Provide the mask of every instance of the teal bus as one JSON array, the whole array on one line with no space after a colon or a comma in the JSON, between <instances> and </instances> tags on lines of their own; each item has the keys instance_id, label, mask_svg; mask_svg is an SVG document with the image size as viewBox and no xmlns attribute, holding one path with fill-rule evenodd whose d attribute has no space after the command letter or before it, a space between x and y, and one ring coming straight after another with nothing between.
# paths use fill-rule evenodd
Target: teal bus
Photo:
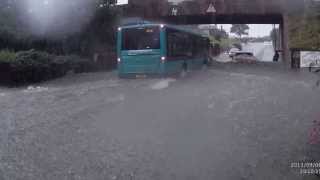
<instances>
[{"instance_id":1,"label":"teal bus","mask_svg":"<svg viewBox=\"0 0 320 180\"><path fill-rule=\"evenodd\" d=\"M178 74L183 71L200 68L208 64L209 56L209 47L210 43L209 38L185 29L176 26L161 24L153 24L141 24L124 26L118 27L117 40L118 72L120 77L135 77L153 75L158 75L163 76L173 74Z\"/></svg>"}]
</instances>

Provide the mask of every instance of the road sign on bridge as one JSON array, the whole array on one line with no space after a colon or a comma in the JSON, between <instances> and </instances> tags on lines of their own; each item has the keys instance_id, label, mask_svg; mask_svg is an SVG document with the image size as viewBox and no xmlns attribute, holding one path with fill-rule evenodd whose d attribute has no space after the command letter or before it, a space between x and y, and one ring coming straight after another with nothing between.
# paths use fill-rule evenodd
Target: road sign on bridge
<instances>
[{"instance_id":1,"label":"road sign on bridge","mask_svg":"<svg viewBox=\"0 0 320 180\"><path fill-rule=\"evenodd\" d=\"M208 8L206 12L209 13L216 13L216 10L213 4L211 3L210 3Z\"/></svg>"},{"instance_id":2,"label":"road sign on bridge","mask_svg":"<svg viewBox=\"0 0 320 180\"><path fill-rule=\"evenodd\" d=\"M128 4L128 0L116 0L116 5L127 5Z\"/></svg>"}]
</instances>

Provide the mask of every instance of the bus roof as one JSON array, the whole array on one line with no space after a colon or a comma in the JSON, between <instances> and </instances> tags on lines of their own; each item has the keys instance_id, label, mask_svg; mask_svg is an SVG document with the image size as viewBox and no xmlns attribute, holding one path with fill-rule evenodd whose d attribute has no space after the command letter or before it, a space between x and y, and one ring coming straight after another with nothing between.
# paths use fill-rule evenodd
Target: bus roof
<instances>
[{"instance_id":1,"label":"bus roof","mask_svg":"<svg viewBox=\"0 0 320 180\"><path fill-rule=\"evenodd\" d=\"M132 28L145 27L155 26L159 26L162 24L150 23L141 23L137 24L133 24L129 25L119 26L123 29L128 29Z\"/></svg>"},{"instance_id":2,"label":"bus roof","mask_svg":"<svg viewBox=\"0 0 320 180\"><path fill-rule=\"evenodd\" d=\"M146 21L148 23L144 23L129 25L119 26L123 29L127 29L143 27L162 26L160 25L163 25L165 27L176 30L191 34L198 36L200 36L204 38L209 38L208 36L197 32L191 31L193 30L188 30L185 28L180 27L176 25L172 25L156 23L150 23Z\"/></svg>"}]
</instances>

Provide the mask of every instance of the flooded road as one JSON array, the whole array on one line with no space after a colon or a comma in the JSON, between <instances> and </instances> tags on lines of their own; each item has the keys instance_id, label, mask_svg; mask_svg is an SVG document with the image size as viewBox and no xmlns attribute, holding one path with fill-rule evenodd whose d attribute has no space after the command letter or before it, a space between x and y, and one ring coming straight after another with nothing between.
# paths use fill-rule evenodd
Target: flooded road
<instances>
[{"instance_id":1,"label":"flooded road","mask_svg":"<svg viewBox=\"0 0 320 180\"><path fill-rule=\"evenodd\" d=\"M151 180L193 179L210 180L214 179L227 180L237 180L241 179L252 180L279 180L312 179L316 176L299 174L299 169L290 168L290 164L301 161L317 160L314 152L317 152L318 145L308 145L309 132L314 120L320 119L319 102L320 102L319 87L315 86L316 77L305 72L290 71L275 65L239 65L239 66L223 64L202 71L192 72L182 78L148 79L118 79L115 72L72 75L46 83L14 89L0 88L0 141L0 179L9 180L36 180L86 179L99 180Z\"/></svg>"}]
</instances>

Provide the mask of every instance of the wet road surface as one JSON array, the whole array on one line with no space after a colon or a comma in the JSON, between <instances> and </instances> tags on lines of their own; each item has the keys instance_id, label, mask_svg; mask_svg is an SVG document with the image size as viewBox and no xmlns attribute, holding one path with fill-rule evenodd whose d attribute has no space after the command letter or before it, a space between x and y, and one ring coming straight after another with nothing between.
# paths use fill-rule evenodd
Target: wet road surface
<instances>
[{"instance_id":1,"label":"wet road surface","mask_svg":"<svg viewBox=\"0 0 320 180\"><path fill-rule=\"evenodd\" d=\"M318 146L308 144L308 134L314 120L320 120L319 101L320 103L319 88L315 86L316 76L303 72L292 71L275 65L237 65L219 64L202 71L193 72L182 78L150 79L118 79L115 72L73 75L46 83L27 87L12 89L0 88L0 136L0 179L9 180L74 180L119 180L177 180L210 180L214 179L227 180L285 180L316 179L315 176L299 174L299 169L290 168L290 164L295 162L315 160Z\"/></svg>"}]
</instances>

